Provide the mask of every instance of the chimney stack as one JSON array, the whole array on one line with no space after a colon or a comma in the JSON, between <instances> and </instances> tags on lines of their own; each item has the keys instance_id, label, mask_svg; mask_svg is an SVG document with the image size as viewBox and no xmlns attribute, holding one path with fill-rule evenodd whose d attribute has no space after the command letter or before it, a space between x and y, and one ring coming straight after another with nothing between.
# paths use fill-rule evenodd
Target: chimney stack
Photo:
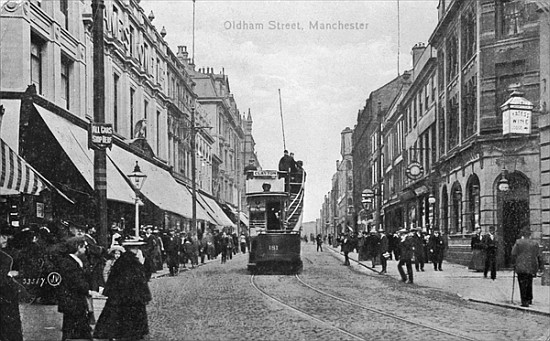
<instances>
[{"instance_id":1,"label":"chimney stack","mask_svg":"<svg viewBox=\"0 0 550 341\"><path fill-rule=\"evenodd\" d=\"M413 67L415 66L426 48L425 44L421 42L418 43L413 46L411 53L413 57Z\"/></svg>"}]
</instances>

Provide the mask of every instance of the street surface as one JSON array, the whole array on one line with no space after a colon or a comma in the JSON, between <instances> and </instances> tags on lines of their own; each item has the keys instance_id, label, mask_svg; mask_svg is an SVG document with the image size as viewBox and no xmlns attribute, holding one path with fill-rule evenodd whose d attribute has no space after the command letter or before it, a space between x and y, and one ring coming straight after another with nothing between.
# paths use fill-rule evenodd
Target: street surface
<instances>
[{"instance_id":1,"label":"street surface","mask_svg":"<svg viewBox=\"0 0 550 341\"><path fill-rule=\"evenodd\" d=\"M300 276L278 275L250 276L246 270L247 255L239 254L225 264L221 264L220 258L196 269L183 272L177 277L160 277L149 282L154 300L148 305L150 340L389 340L544 340L548 332L548 316L471 302L442 290L403 283L389 276L379 275L363 268L342 266L341 256L331 251L316 252L313 244L302 244L304 269ZM25 340L60 340L61 315L56 312L56 306L22 305ZM96 309L100 309L102 304L96 304Z\"/></svg>"}]
</instances>

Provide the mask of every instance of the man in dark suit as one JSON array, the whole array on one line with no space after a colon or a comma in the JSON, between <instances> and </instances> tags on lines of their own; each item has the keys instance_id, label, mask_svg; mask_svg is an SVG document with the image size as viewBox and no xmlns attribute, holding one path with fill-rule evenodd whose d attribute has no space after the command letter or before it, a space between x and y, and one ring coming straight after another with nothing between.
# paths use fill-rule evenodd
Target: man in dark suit
<instances>
[{"instance_id":1,"label":"man in dark suit","mask_svg":"<svg viewBox=\"0 0 550 341\"><path fill-rule=\"evenodd\" d=\"M410 234L406 229L402 229L398 231L401 238L399 244L400 256L398 264L398 270L401 276L403 282L406 282L412 284L413 280L412 259L414 251L413 248L414 244L412 231ZM403 269L403 265L406 265L407 270L407 275L406 275ZM408 282L407 280L407 276L408 275Z\"/></svg>"},{"instance_id":2,"label":"man in dark suit","mask_svg":"<svg viewBox=\"0 0 550 341\"><path fill-rule=\"evenodd\" d=\"M60 289L58 303L58 311L63 313L62 334L62 340L73 339L92 339L91 330L88 318L88 307L87 298L91 293L89 290L90 287L85 275L83 260L86 254L87 244L83 237L73 237L66 240L67 256L62 259L59 264L59 270L62 280L60 285Z\"/></svg>"},{"instance_id":3,"label":"man in dark suit","mask_svg":"<svg viewBox=\"0 0 550 341\"><path fill-rule=\"evenodd\" d=\"M349 256L349 251L350 253L353 247L352 244L352 240L347 232L342 239L342 244L341 249L344 254L345 260L343 265L348 266L350 265Z\"/></svg>"},{"instance_id":4,"label":"man in dark suit","mask_svg":"<svg viewBox=\"0 0 550 341\"><path fill-rule=\"evenodd\" d=\"M416 271L424 271L425 259L425 248L426 248L424 236L422 232L421 228L414 228L415 231L413 237L414 250L415 266Z\"/></svg>"},{"instance_id":5,"label":"man in dark suit","mask_svg":"<svg viewBox=\"0 0 550 341\"><path fill-rule=\"evenodd\" d=\"M486 255L484 270L484 277L487 278L487 274L490 269L491 272L491 279L494 280L496 279L496 258L498 246L496 237L495 232L495 227L490 225L489 229L489 233L483 237L483 247L485 251Z\"/></svg>"},{"instance_id":6,"label":"man in dark suit","mask_svg":"<svg viewBox=\"0 0 550 341\"><path fill-rule=\"evenodd\" d=\"M515 271L517 274L519 284L521 300L521 306L526 307L532 304L533 296L532 288L533 284L533 279L536 275L537 271L542 271L544 264L540 250L539 244L534 240L528 238L530 235L530 231L529 227L524 227L521 232L522 237L516 241L512 249L512 259L515 265Z\"/></svg>"},{"instance_id":7,"label":"man in dark suit","mask_svg":"<svg viewBox=\"0 0 550 341\"><path fill-rule=\"evenodd\" d=\"M379 229L379 255L381 263L382 269L380 273L380 274L387 273L387 258L389 258L389 241L383 229Z\"/></svg>"}]
</instances>

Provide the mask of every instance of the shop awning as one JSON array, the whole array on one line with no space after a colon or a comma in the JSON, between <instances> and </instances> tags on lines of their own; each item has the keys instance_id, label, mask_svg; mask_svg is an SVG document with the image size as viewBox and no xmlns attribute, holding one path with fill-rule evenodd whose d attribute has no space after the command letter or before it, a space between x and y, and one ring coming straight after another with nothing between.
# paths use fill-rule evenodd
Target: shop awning
<instances>
[{"instance_id":1,"label":"shop awning","mask_svg":"<svg viewBox=\"0 0 550 341\"><path fill-rule=\"evenodd\" d=\"M240 220L244 225L249 226L249 221L248 217L244 212L240 212Z\"/></svg>"},{"instance_id":2,"label":"shop awning","mask_svg":"<svg viewBox=\"0 0 550 341\"><path fill-rule=\"evenodd\" d=\"M185 207L188 212L188 214L184 216L192 220L192 199L193 201L191 190L187 186L178 183L179 189L180 189L182 198L181 201L182 206ZM206 221L214 224L216 223L208 214L202 207L199 203L196 206L196 219Z\"/></svg>"},{"instance_id":3,"label":"shop awning","mask_svg":"<svg viewBox=\"0 0 550 341\"><path fill-rule=\"evenodd\" d=\"M186 198L180 186L168 171L120 147L113 145L112 149L107 151L108 156L115 164L122 174L126 175L132 172L137 160L141 170L147 177L140 192L157 206L162 209L188 218L192 215L191 206L186 203Z\"/></svg>"},{"instance_id":4,"label":"shop awning","mask_svg":"<svg viewBox=\"0 0 550 341\"><path fill-rule=\"evenodd\" d=\"M78 126L38 105L34 105L38 112L69 158L82 175L91 188L94 188L94 157L93 150L88 149L88 131ZM107 161L107 199L127 203L134 204L134 192L109 159Z\"/></svg>"},{"instance_id":5,"label":"shop awning","mask_svg":"<svg viewBox=\"0 0 550 341\"><path fill-rule=\"evenodd\" d=\"M227 216L216 202L215 200L208 197L197 192L197 197L198 203L200 203L205 210L209 213L216 222L216 225L227 227L235 227L235 225Z\"/></svg>"},{"instance_id":6,"label":"shop awning","mask_svg":"<svg viewBox=\"0 0 550 341\"><path fill-rule=\"evenodd\" d=\"M0 195L14 195L22 193L34 195L39 195L42 190L49 188L55 191L70 203L75 203L52 184L22 158L0 138Z\"/></svg>"}]
</instances>

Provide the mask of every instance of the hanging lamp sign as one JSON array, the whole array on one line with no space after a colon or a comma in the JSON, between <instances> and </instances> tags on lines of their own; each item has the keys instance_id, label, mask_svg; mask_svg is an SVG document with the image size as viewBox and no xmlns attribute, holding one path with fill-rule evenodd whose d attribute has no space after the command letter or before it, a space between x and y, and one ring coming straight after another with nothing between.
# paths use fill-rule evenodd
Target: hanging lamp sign
<instances>
[{"instance_id":1,"label":"hanging lamp sign","mask_svg":"<svg viewBox=\"0 0 550 341\"><path fill-rule=\"evenodd\" d=\"M531 134L531 119L533 108L533 103L523 97L523 93L519 91L514 91L511 96L501 107L502 113L503 135L514 134Z\"/></svg>"}]
</instances>

